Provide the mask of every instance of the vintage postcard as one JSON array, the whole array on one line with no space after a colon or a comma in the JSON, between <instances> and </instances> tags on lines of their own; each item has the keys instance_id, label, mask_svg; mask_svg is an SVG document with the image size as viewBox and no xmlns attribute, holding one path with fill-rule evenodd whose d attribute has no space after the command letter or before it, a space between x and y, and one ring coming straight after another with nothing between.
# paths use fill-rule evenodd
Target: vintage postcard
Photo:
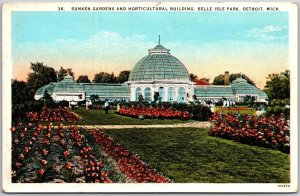
<instances>
[{"instance_id":1,"label":"vintage postcard","mask_svg":"<svg viewBox=\"0 0 300 196\"><path fill-rule=\"evenodd\" d=\"M8 3L3 5L2 20L2 79L2 132L3 150L2 165L3 192L175 192L298 192L298 112L298 81L298 18L297 5L290 3L207 3L154 2L100 3L78 2L74 3Z\"/></svg>"}]
</instances>

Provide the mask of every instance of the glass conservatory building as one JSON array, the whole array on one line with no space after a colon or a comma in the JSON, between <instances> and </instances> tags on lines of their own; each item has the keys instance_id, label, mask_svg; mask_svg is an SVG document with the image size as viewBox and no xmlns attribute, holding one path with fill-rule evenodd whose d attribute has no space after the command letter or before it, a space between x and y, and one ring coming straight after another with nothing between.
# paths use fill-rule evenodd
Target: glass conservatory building
<instances>
[{"instance_id":1,"label":"glass conservatory building","mask_svg":"<svg viewBox=\"0 0 300 196\"><path fill-rule=\"evenodd\" d=\"M193 101L193 94L200 101L218 101L224 99L236 102L243 101L247 95L255 97L256 101L266 102L267 96L264 92L248 83L243 78L238 78L228 85L196 85L190 79L189 73L183 63L178 59L170 54L170 50L165 48L159 43L156 47L148 50L148 54L137 62L132 69L128 81L122 84L92 83L76 83L71 76L67 75L62 81L55 83L51 83L38 89L35 94L35 99L41 99L46 91L50 94L55 101L62 101L62 100L79 102L78 101L90 100L92 96L97 96L100 100L121 101L138 101L141 96L146 101L153 101L155 93L158 92L159 100L165 102L184 102Z\"/></svg>"},{"instance_id":2,"label":"glass conservatory building","mask_svg":"<svg viewBox=\"0 0 300 196\"><path fill-rule=\"evenodd\" d=\"M193 83L190 79L189 74L186 68L180 60L170 54L170 50L159 44L154 48L148 50L148 54L136 63L136 64L131 71L128 82L126 82L130 91L130 100L137 101L141 95L147 101L153 101L155 92L159 92L159 100L167 102L185 102L189 100L189 95L193 95Z\"/></svg>"}]
</instances>

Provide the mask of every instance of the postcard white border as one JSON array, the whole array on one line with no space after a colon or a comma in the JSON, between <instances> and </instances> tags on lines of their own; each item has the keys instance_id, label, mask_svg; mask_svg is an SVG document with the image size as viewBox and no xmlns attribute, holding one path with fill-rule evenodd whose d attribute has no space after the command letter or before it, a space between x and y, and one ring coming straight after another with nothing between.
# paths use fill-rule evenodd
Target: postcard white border
<instances>
[{"instance_id":1,"label":"postcard white border","mask_svg":"<svg viewBox=\"0 0 300 196\"><path fill-rule=\"evenodd\" d=\"M182 2L166 2L162 3L150 2L125 2L127 3L113 2L109 3L105 2L99 2L55 3L40 3L35 2L31 3L8 3L3 5L2 10L2 75L2 122L2 181L3 191L8 192L104 192L185 192L255 192L259 193L274 192L296 192L298 188L298 115L297 111L298 107L298 80L298 45L298 24L297 5L290 3L275 3L271 2L253 3L232 2L224 3L208 3L196 2L192 3ZM11 139L10 135L11 111L11 87L12 71L11 48L11 11L58 11L59 6L64 7L65 11L70 11L71 6L105 6L148 7L162 6L166 7L175 6L193 7L197 8L198 6L205 7L227 6L242 7L246 6L279 7L280 11L289 12L289 56L291 75L291 152L291 169L290 167L291 178L290 187L281 188L277 186L283 184L271 183L200 183L182 183L160 184L121 184L117 183L113 184L73 184L29 183L11 183Z\"/></svg>"}]
</instances>

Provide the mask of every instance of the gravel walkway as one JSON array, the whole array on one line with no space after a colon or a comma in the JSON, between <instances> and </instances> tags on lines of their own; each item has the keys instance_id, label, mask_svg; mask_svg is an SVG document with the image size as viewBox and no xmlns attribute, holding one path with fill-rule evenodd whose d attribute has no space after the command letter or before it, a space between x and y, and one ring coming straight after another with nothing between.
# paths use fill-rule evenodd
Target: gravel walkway
<instances>
[{"instance_id":1,"label":"gravel walkway","mask_svg":"<svg viewBox=\"0 0 300 196\"><path fill-rule=\"evenodd\" d=\"M88 129L121 129L140 128L181 128L185 127L189 128L207 128L211 127L211 123L208 121L201 122L195 121L196 122L181 123L175 124L161 125L163 124L153 125L75 125L73 126L84 127Z\"/></svg>"}]
</instances>

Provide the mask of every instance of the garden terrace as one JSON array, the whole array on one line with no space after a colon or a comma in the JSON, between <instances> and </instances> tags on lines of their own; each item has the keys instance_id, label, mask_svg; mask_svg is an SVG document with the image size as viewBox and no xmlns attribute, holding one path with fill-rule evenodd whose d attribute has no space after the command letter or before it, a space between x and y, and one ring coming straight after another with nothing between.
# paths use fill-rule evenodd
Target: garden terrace
<instances>
[{"instance_id":1,"label":"garden terrace","mask_svg":"<svg viewBox=\"0 0 300 196\"><path fill-rule=\"evenodd\" d=\"M54 121L58 123L76 123L80 115L75 115L68 110L61 109L55 110L44 109L41 114L33 115L34 123L23 124L19 123L16 127L12 127L12 176L13 182L84 182L92 183L125 182L137 182L218 183L289 183L289 154L274 150L257 146L244 144L238 142L216 137L211 137L212 133L218 133L225 130L226 126L231 126L232 130L236 124L238 129L242 131L242 137L246 141L250 141L247 137L254 138L249 133L253 135L249 128L257 123L263 129L271 129L275 133L264 132L266 139L272 141L276 135L276 143L278 134L288 133L286 129L288 122L284 115L277 119L271 116L267 119L246 115L242 116L242 120L229 115L223 114L226 118L218 118L217 114L213 115L214 128L209 132L210 128L193 128L189 127L173 128L136 128L101 130L95 129L93 123L90 131L82 125L65 127L59 124L54 127L51 123L40 125L40 121ZM88 110L80 107L76 110L84 113L95 112L99 113L91 113L88 119L96 118L97 121L111 124L116 123L124 124L125 118L141 122L147 121L115 115L111 110L111 115L119 116L113 120L101 110ZM280 138L283 145L288 144L284 136ZM163 122L166 120L152 119L150 121ZM65 121L66 116L69 120Z\"/></svg>"}]
</instances>

